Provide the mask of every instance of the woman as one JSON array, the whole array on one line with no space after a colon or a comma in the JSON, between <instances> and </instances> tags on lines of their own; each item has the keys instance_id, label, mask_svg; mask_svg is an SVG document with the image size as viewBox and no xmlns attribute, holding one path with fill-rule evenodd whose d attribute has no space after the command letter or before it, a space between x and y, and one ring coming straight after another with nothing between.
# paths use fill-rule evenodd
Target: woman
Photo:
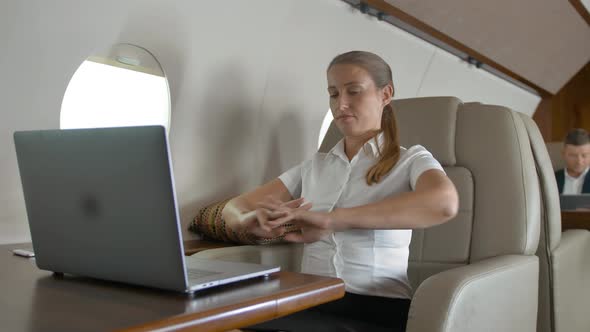
<instances>
[{"instance_id":1,"label":"woman","mask_svg":"<svg viewBox=\"0 0 590 332\"><path fill-rule=\"evenodd\" d=\"M422 146L414 146L407 149L400 147L394 115L390 103L394 93L391 70L387 63L377 55L361 51L353 51L336 56L327 68L328 90L334 121L344 137L329 153L317 153L312 158L289 170L276 179L250 192L230 200L222 210L225 226L237 234L261 238L283 236L285 241L305 243L301 268L302 272L343 278L347 293L343 299L299 313L252 327L253 330L264 328L280 328L292 331L304 330L357 331L373 330L402 331L405 327L411 294L407 270L411 229L428 227L448 221L458 213L458 198L455 187L445 174L440 164ZM285 233L285 225L289 225L299 231Z\"/></svg>"}]
</instances>

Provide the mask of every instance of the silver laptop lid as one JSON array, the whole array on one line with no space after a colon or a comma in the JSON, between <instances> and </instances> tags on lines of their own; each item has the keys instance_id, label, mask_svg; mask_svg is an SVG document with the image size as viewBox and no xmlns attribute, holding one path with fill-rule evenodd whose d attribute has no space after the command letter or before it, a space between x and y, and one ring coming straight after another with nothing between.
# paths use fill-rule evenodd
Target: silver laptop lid
<instances>
[{"instance_id":1,"label":"silver laptop lid","mask_svg":"<svg viewBox=\"0 0 590 332\"><path fill-rule=\"evenodd\" d=\"M38 267L42 269L180 291L187 289L183 252L171 164L165 130L160 126L131 127L15 132L14 138L30 229Z\"/></svg>"}]
</instances>

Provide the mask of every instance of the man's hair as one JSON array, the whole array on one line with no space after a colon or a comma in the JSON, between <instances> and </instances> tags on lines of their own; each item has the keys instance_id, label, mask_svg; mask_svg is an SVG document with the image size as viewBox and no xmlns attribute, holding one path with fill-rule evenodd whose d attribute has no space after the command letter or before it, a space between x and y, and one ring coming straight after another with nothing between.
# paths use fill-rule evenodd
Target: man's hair
<instances>
[{"instance_id":1,"label":"man's hair","mask_svg":"<svg viewBox=\"0 0 590 332\"><path fill-rule=\"evenodd\" d=\"M568 132L568 133L565 138L564 143L568 145L580 146L582 145L589 144L590 142L590 137L589 133L585 130L581 128L575 128Z\"/></svg>"}]
</instances>

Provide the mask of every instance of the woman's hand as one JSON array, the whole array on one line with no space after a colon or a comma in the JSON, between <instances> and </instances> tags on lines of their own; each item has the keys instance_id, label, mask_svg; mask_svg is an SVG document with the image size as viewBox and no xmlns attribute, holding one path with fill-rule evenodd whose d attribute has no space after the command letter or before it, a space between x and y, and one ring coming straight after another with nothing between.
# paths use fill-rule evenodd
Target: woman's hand
<instances>
[{"instance_id":1,"label":"woman's hand","mask_svg":"<svg viewBox=\"0 0 590 332\"><path fill-rule=\"evenodd\" d=\"M284 203L272 197L268 197L265 200L259 203L260 210L281 215L276 218L266 218L263 222L266 227L270 230L275 230L286 224L293 224L300 230L296 232L290 232L285 235L285 240L292 242L298 242L310 243L315 242L335 231L332 224L332 220L327 212L313 212L308 210L311 208L311 203L303 204L304 200L301 198Z\"/></svg>"},{"instance_id":2,"label":"woman's hand","mask_svg":"<svg viewBox=\"0 0 590 332\"><path fill-rule=\"evenodd\" d=\"M280 236L284 234L284 230L279 227L275 228L271 228L267 226L265 220L274 218L278 218L284 215L284 213L276 212L265 211L261 211L257 210L251 211L242 215L242 218L239 223L240 225L239 229L242 231L260 238L272 238Z\"/></svg>"},{"instance_id":3,"label":"woman's hand","mask_svg":"<svg viewBox=\"0 0 590 332\"><path fill-rule=\"evenodd\" d=\"M280 236L284 234L284 230L283 225L291 220L294 211L301 210L305 211L311 209L311 203L303 204L304 198L295 199L287 202L283 202L273 197L269 196L257 204L257 209L245 214L240 223L242 228L247 232L259 237L266 238L271 238Z\"/></svg>"},{"instance_id":4,"label":"woman's hand","mask_svg":"<svg viewBox=\"0 0 590 332\"><path fill-rule=\"evenodd\" d=\"M292 223L299 227L299 232L291 232L286 234L284 239L289 242L304 243L313 243L330 234L335 231L332 220L329 213L325 212L315 212L304 210L298 210L293 213L292 219Z\"/></svg>"}]
</instances>

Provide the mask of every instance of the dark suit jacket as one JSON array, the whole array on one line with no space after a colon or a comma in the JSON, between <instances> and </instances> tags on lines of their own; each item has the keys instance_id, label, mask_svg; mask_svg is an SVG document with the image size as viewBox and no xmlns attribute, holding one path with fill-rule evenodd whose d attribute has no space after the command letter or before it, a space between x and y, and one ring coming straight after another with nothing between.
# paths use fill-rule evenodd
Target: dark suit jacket
<instances>
[{"instance_id":1,"label":"dark suit jacket","mask_svg":"<svg viewBox=\"0 0 590 332\"><path fill-rule=\"evenodd\" d=\"M562 169L555 172L555 174L559 192L561 194L563 191L565 180L565 173L564 169ZM586 175L584 181L582 189L582 193L590 193L590 176L587 175L590 173L590 170Z\"/></svg>"}]
</instances>

